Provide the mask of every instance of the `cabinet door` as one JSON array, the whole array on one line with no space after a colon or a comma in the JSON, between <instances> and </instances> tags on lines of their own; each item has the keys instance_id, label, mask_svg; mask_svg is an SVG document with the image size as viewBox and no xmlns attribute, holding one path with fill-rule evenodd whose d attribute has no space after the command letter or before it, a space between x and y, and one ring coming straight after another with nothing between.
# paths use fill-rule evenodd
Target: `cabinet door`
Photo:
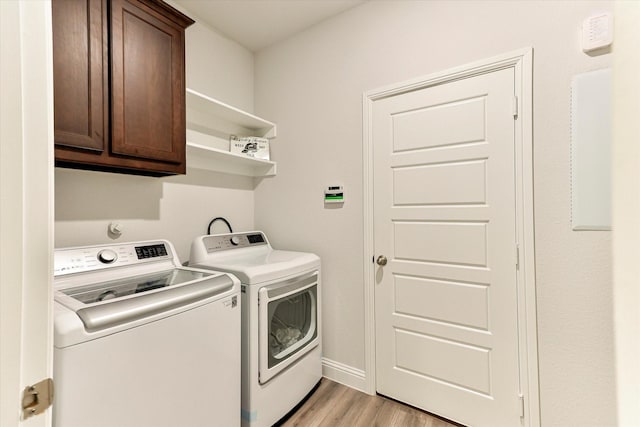
<instances>
[{"instance_id":1,"label":"cabinet door","mask_svg":"<svg viewBox=\"0 0 640 427\"><path fill-rule=\"evenodd\" d=\"M112 154L171 163L168 168L179 173L184 171L186 134L185 133L184 28L165 17L153 8L155 2L131 0L111 0L111 52Z\"/></svg>"},{"instance_id":2,"label":"cabinet door","mask_svg":"<svg viewBox=\"0 0 640 427\"><path fill-rule=\"evenodd\" d=\"M107 60L107 13L106 0L52 0L52 6L54 77L54 134L57 156L60 146L99 152L105 150L108 139L108 78L106 66Z\"/></svg>"}]
</instances>

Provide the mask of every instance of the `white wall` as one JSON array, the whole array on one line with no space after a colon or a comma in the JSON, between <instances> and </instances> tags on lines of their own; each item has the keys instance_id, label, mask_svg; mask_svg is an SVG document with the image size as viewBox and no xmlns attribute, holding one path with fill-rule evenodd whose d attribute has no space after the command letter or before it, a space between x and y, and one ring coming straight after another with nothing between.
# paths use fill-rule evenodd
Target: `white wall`
<instances>
[{"instance_id":1,"label":"white wall","mask_svg":"<svg viewBox=\"0 0 640 427\"><path fill-rule=\"evenodd\" d=\"M253 111L254 80L253 53L235 42L224 37L205 24L199 22L198 16L174 3L170 2L175 7L182 11L197 22L186 30L186 79L187 87L249 112Z\"/></svg>"},{"instance_id":2,"label":"white wall","mask_svg":"<svg viewBox=\"0 0 640 427\"><path fill-rule=\"evenodd\" d=\"M323 258L324 357L359 371L364 368L362 181L362 92L528 46L534 47L534 143L536 252L541 401L541 420L543 426L611 426L616 424L612 315L610 232L573 232L570 223L570 189L569 88L572 75L611 66L611 54L591 57L581 52L578 33L583 19L594 12L612 9L611 1L528 1L506 2L476 1L371 1L256 54L255 112L278 123L279 138L272 146L273 158L278 161L278 176L257 185L255 203L257 228L264 229L276 246L317 252ZM333 184L345 185L346 202L343 209L325 209L322 202L322 187Z\"/></svg>"},{"instance_id":3,"label":"white wall","mask_svg":"<svg viewBox=\"0 0 640 427\"><path fill-rule=\"evenodd\" d=\"M618 410L618 418L620 427L631 427L640 425L640 340L640 265L638 261L638 243L640 239L640 123L637 116L640 111L640 56L637 49L640 44L640 2L616 1L616 38L614 65L613 130L614 141L613 152L613 243L614 265L614 299Z\"/></svg>"},{"instance_id":4,"label":"white wall","mask_svg":"<svg viewBox=\"0 0 640 427\"><path fill-rule=\"evenodd\" d=\"M225 216L236 230L252 229L254 224L254 204L253 195L254 183L252 178L188 169L186 176L156 178L56 168L55 177L55 247L62 247L115 242L107 234L108 224L113 221L123 224L124 233L117 241L128 241L164 238L174 243L182 262L188 261L190 241L197 235L205 234L209 221L216 216ZM253 54L236 43L225 38L209 28L196 22L186 32L186 64L187 86L247 111L253 111ZM226 232L224 224L217 222L212 231Z\"/></svg>"}]
</instances>

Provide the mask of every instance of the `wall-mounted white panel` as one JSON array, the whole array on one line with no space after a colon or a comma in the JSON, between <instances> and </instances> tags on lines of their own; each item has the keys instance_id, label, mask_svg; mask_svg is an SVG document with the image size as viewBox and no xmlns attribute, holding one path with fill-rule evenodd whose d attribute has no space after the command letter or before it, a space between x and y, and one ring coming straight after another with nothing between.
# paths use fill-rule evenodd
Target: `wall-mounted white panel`
<instances>
[{"instance_id":1,"label":"wall-mounted white panel","mask_svg":"<svg viewBox=\"0 0 640 427\"><path fill-rule=\"evenodd\" d=\"M572 230L611 230L611 68L577 75L572 79L571 96L571 154L572 196Z\"/></svg>"}]
</instances>

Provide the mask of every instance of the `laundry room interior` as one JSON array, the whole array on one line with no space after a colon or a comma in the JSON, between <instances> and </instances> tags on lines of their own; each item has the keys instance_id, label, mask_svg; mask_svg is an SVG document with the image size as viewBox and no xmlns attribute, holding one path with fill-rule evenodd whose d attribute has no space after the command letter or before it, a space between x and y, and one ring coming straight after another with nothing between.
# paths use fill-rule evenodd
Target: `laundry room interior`
<instances>
[{"instance_id":1,"label":"laundry room interior","mask_svg":"<svg viewBox=\"0 0 640 427\"><path fill-rule=\"evenodd\" d=\"M274 249L315 254L320 259L321 369L323 378L370 395L378 394L381 376L376 370L375 291L381 270L380 253L376 253L377 178L374 148L375 104L416 85L446 77L480 66L497 70L512 67L491 65L518 57L514 83L524 93L515 101L522 121L520 144L530 145L511 154L520 177L510 191L523 199L517 210L527 242L512 253L520 269L517 320L521 363L518 377L524 399L518 426L633 426L640 420L637 407L638 347L626 344L638 333L638 266L623 253L637 241L638 169L598 164L619 188L610 201L594 196L596 206L614 207L613 219L599 227L579 228L572 221L575 163L572 133L577 107L572 106L572 90L577 77L612 68L614 93L618 82L637 95L640 82L615 68L619 57L626 70L639 70L636 26L640 8L631 1L355 0L330 1L166 0L167 4L196 22L185 29L186 141L186 173L159 177L54 164L52 147L49 158L36 159L31 167L48 167L50 189L39 190L52 214L38 218L50 224L34 231L53 238L44 267L53 265L53 249L163 240L171 243L181 265L188 267L195 239L208 234L247 233L249 247L261 234ZM218 157L210 163L200 144L224 151L233 131L205 132L191 121L190 103L197 96L274 126L254 137L268 138L268 168L236 166L232 158ZM584 51L583 28L589 18L606 16L613 42L597 50ZM272 40L262 37L252 26L264 29L286 21L289 12L305 25ZM615 130L637 134L637 124L613 118ZM340 203L327 203L327 190L340 189ZM474 426L466 416L457 417L445 411L444 418ZM480 385L467 387L470 394L489 396ZM460 287L477 287L475 279L460 279ZM415 187L445 185L436 182L414 182ZM633 230L617 241L614 230ZM465 381L452 382L455 388L467 388ZM460 329L485 329L459 323ZM620 117L630 119L633 113L621 111ZM255 420L243 412L243 423ZM27 249L32 237L22 235ZM630 216L617 216L616 207ZM513 408L520 404L514 391ZM30 226L25 212L23 228ZM40 121L53 124L50 116ZM440 325L446 321L426 319Z\"/></svg>"}]
</instances>

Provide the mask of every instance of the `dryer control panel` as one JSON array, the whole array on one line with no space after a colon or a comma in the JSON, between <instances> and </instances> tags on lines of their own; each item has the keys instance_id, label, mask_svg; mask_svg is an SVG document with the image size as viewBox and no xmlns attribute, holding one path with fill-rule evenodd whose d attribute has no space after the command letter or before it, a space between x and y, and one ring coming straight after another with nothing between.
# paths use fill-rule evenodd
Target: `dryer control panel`
<instances>
[{"instance_id":1,"label":"dryer control panel","mask_svg":"<svg viewBox=\"0 0 640 427\"><path fill-rule=\"evenodd\" d=\"M202 239L208 253L225 250L240 248L244 248L263 245L269 245L265 235L261 232L250 232L248 233L242 233L222 234L206 236Z\"/></svg>"}]
</instances>

